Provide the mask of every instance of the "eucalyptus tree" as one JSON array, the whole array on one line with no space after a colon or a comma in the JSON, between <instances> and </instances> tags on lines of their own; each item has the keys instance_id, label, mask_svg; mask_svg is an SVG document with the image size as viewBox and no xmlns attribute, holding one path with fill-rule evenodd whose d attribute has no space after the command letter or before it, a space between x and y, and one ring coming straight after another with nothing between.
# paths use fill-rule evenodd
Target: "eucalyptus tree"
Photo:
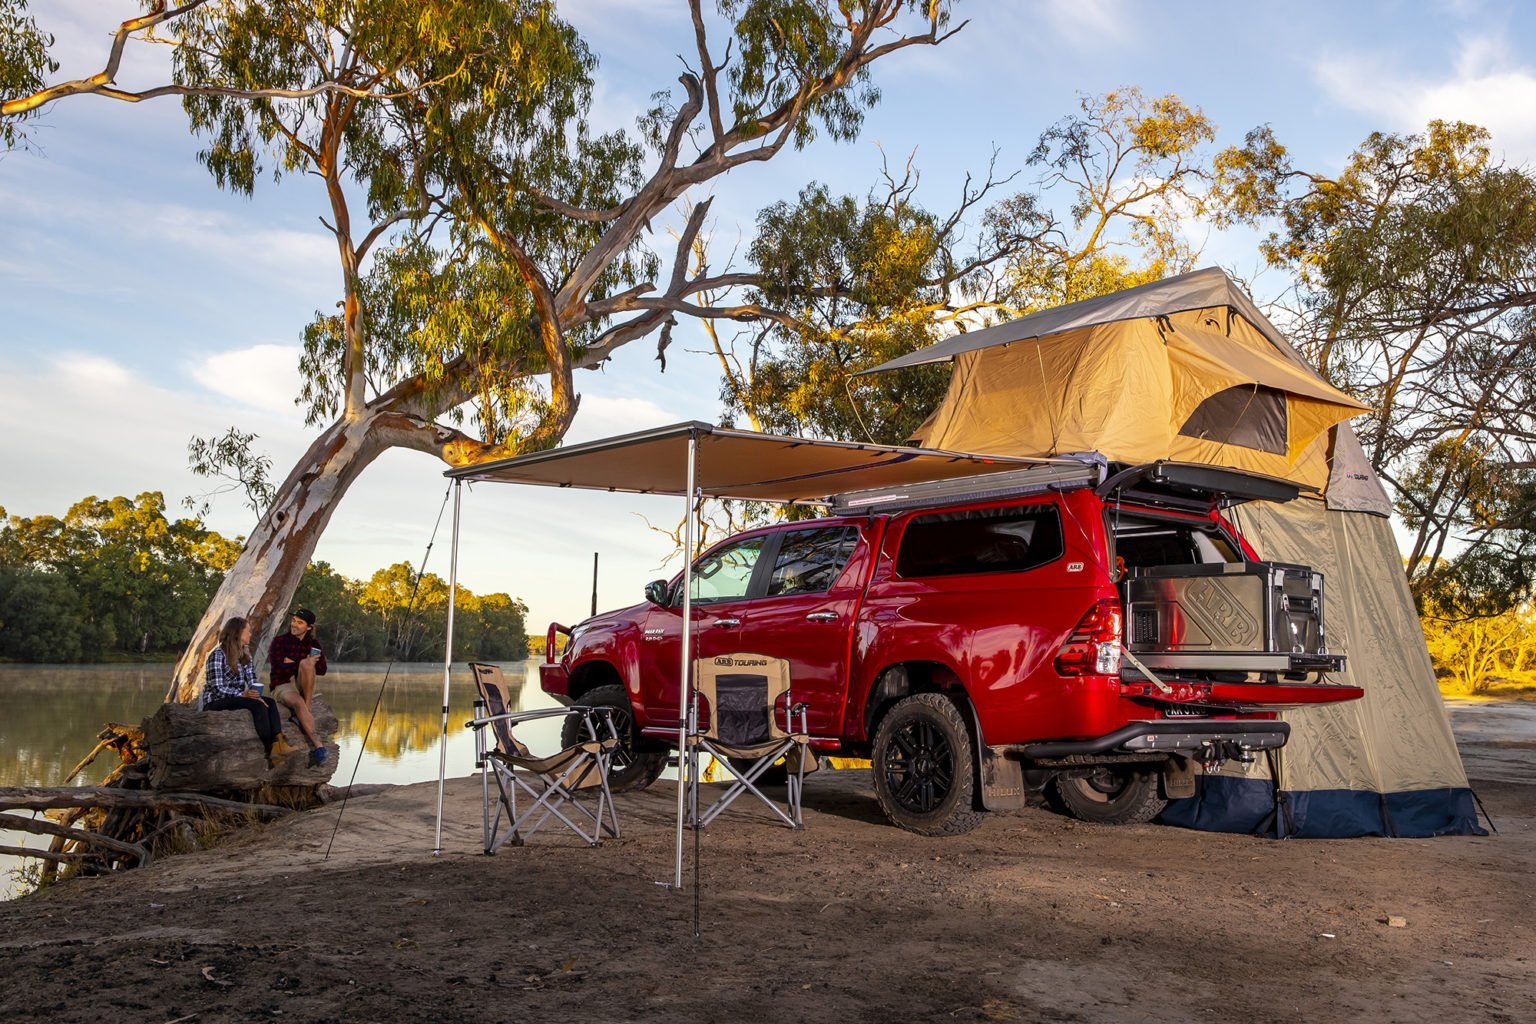
<instances>
[{"instance_id":1,"label":"eucalyptus tree","mask_svg":"<svg viewBox=\"0 0 1536 1024\"><path fill-rule=\"evenodd\" d=\"M1397 510L1413 534L1405 562L1416 599L1440 616L1498 614L1530 596L1536 567L1536 175L1491 159L1488 132L1474 125L1435 121L1423 133L1369 135L1336 175L1303 171L1269 129L1259 129L1219 159L1225 216L1276 225L1262 247L1269 262L1295 274L1299 303L1291 333L1326 377L1374 407L1359 434L1375 468L1392 490Z\"/></svg>"},{"instance_id":2,"label":"eucalyptus tree","mask_svg":"<svg viewBox=\"0 0 1536 1024\"><path fill-rule=\"evenodd\" d=\"M176 670L171 692L186 700L197 690L200 663L222 618L246 613L274 629L332 512L352 481L386 448L414 448L454 464L555 443L569 427L579 401L574 372L600 364L623 344L657 333L665 343L678 316L742 318L761 314L749 304L704 307L697 299L737 283L730 275L690 274L687 254L707 215L707 201L694 207L667 269L648 245L651 228L688 190L817 138L850 139L878 96L869 67L908 46L939 44L948 34L948 4L907 0L721 0L713 12L692 0L688 70L645 118L638 133L592 134L587 125L597 59L549 2L358 0L321 5L208 5L178 19L175 71L193 127L208 143L202 157L221 186L250 192L265 175L310 177L320 183L341 269L341 311L318 315L305 331L300 398L319 434L272 496ZM250 95L274 87L293 96Z\"/></svg>"}]
</instances>

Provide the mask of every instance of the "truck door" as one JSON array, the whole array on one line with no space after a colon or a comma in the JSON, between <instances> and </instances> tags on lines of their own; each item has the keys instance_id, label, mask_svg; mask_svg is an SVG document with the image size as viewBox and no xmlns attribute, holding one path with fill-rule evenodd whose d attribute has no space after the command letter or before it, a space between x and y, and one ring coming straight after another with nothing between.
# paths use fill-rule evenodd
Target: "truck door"
<instances>
[{"instance_id":1,"label":"truck door","mask_svg":"<svg viewBox=\"0 0 1536 1024\"><path fill-rule=\"evenodd\" d=\"M729 541L703 555L694 566L692 598L696 657L700 658L746 650L742 637L753 593L761 593L760 564L769 535L757 535ZM641 694L648 722L654 726L673 727L679 718L682 600L680 585L676 586L667 607L652 607L647 617L640 667L642 678Z\"/></svg>"},{"instance_id":2,"label":"truck door","mask_svg":"<svg viewBox=\"0 0 1536 1024\"><path fill-rule=\"evenodd\" d=\"M808 729L814 736L840 735L846 696L850 634L864 582L862 572L843 573L859 542L860 530L856 525L843 525L788 530L779 534L767 569L761 598L745 603L739 650L784 658L790 662L793 697L808 704Z\"/></svg>"}]
</instances>

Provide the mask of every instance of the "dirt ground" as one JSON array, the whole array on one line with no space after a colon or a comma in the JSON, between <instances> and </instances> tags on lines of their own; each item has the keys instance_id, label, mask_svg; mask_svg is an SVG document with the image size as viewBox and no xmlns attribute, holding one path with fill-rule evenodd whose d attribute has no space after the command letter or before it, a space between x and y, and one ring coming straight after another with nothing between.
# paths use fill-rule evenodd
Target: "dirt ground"
<instances>
[{"instance_id":1,"label":"dirt ground","mask_svg":"<svg viewBox=\"0 0 1536 1024\"><path fill-rule=\"evenodd\" d=\"M1040 808L990 817L971 835L927 840L883 823L865 771L824 772L807 782L805 831L791 832L753 809L733 810L703 833L698 924L690 872L682 892L658 884L672 878L674 783L620 797L624 838L589 850L568 833L540 832L529 846L481 854L478 780L450 780L443 854L432 856L436 784L393 788L349 802L327 860L336 806L240 833L217 847L109 878L75 880L0 907L0 1021L29 1021L825 1021L1157 1022L1162 1021L1523 1021L1536 1003L1536 785L1473 782L1499 831L1489 836L1426 840L1275 841L1154 826L1094 827Z\"/></svg>"}]
</instances>

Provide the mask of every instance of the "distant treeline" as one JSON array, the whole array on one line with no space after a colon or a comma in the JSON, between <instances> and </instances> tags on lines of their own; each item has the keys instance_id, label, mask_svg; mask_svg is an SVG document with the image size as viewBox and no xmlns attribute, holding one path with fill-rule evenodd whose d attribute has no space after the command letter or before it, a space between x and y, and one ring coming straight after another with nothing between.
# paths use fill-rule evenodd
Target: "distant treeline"
<instances>
[{"instance_id":1,"label":"distant treeline","mask_svg":"<svg viewBox=\"0 0 1536 1024\"><path fill-rule=\"evenodd\" d=\"M88 662L138 656L176 657L183 649L242 544L206 528L199 518L168 520L162 494L148 491L135 498L82 499L63 516L15 517L0 509L0 658L28 662ZM442 658L448 596L447 582L429 572L417 583L415 569L404 562L379 570L364 582L339 575L325 562L311 563L293 602L318 612L317 632L331 659L352 661L435 660ZM505 594L477 596L461 587L456 591L455 654L469 659L512 660L526 656L525 604Z\"/></svg>"}]
</instances>

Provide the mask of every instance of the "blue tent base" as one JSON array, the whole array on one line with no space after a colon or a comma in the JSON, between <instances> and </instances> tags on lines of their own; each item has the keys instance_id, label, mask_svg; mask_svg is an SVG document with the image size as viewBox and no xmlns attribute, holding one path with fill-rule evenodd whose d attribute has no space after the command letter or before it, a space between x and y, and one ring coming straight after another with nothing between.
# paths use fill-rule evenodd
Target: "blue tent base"
<instances>
[{"instance_id":1,"label":"blue tent base","mask_svg":"<svg viewBox=\"0 0 1536 1024\"><path fill-rule=\"evenodd\" d=\"M1470 788L1442 788L1381 794L1369 791L1335 790L1276 792L1271 781L1207 776L1198 779L1196 796L1170 802L1159 819L1162 823L1200 830L1254 834L1274 838L1345 838L1367 836L1422 838L1446 835L1487 835L1478 823Z\"/></svg>"}]
</instances>

